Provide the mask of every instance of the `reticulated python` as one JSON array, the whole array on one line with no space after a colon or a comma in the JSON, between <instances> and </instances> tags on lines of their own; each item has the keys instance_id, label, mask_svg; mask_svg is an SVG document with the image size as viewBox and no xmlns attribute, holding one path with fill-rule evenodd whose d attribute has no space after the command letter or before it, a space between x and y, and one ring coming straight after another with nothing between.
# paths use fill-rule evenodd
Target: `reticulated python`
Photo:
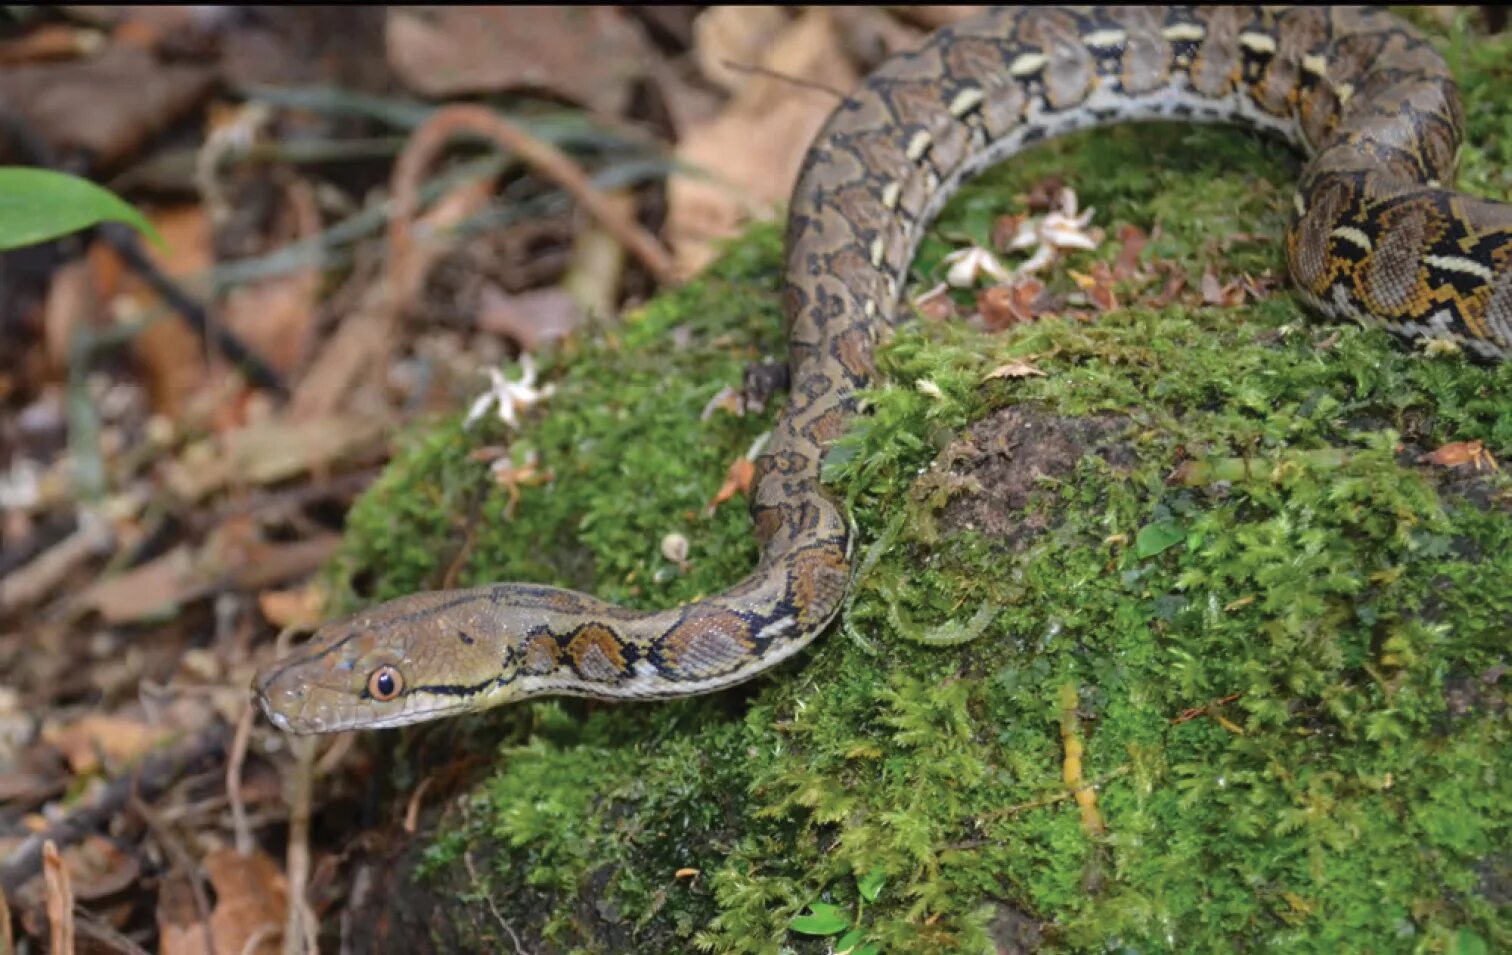
<instances>
[{"instance_id":1,"label":"reticulated python","mask_svg":"<svg viewBox=\"0 0 1512 955\"><path fill-rule=\"evenodd\" d=\"M1387 13L1338 8L1179 7L1041 8L992 11L936 33L922 49L889 59L835 110L808 154L790 206L784 307L790 324L791 399L757 465L750 504L763 554L755 572L725 592L667 612L636 612L569 591L523 583L409 595L322 628L312 641L258 674L256 688L272 722L293 733L394 726L547 694L651 700L702 693L745 681L804 648L835 615L850 582L852 537L845 513L819 482L820 457L855 412L856 394L874 379L873 348L896 319L902 279L924 228L964 177L1047 137L1099 125L1149 119L1235 122L1280 134L1310 156L1294 195L1295 215L1285 238L1288 267L1303 299L1330 316L1381 324L1399 336L1451 341L1473 356L1500 361L1512 355L1512 207L1450 191L1463 114L1446 64L1416 30Z\"/></svg>"}]
</instances>

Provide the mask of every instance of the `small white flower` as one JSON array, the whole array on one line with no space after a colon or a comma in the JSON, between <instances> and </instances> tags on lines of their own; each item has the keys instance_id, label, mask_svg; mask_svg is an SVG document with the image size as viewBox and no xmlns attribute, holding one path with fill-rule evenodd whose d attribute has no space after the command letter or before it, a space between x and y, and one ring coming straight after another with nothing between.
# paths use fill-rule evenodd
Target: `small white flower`
<instances>
[{"instance_id":1,"label":"small white flower","mask_svg":"<svg viewBox=\"0 0 1512 955\"><path fill-rule=\"evenodd\" d=\"M1019 223L1017 231L1009 246L1015 250L1035 249L1030 258L1016 267L1015 272L1022 274L1038 271L1051 263L1060 249L1077 249L1094 250L1099 240L1087 232L1095 210L1090 208L1078 213L1076 193L1068 187L1060 191L1060 208L1039 219L1028 219Z\"/></svg>"},{"instance_id":2,"label":"small white flower","mask_svg":"<svg viewBox=\"0 0 1512 955\"><path fill-rule=\"evenodd\" d=\"M499 369L489 367L490 387L472 403L464 423L464 428L470 427L487 412L490 406L497 403L499 419L512 428L519 428L518 412L551 395L554 391L552 384L541 388L535 388L536 370L530 354L523 354L520 359L521 377L519 381L508 381Z\"/></svg>"}]
</instances>

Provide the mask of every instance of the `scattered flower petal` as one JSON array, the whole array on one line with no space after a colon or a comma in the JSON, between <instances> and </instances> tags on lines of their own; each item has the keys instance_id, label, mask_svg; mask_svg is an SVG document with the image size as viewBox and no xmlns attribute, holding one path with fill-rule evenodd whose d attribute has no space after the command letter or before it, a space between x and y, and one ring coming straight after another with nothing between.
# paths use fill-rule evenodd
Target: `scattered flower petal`
<instances>
[{"instance_id":1,"label":"scattered flower petal","mask_svg":"<svg viewBox=\"0 0 1512 955\"><path fill-rule=\"evenodd\" d=\"M997 367L985 375L983 380L1015 378L1021 378L1033 376L1046 376L1046 373L1034 366L1024 361L1015 359Z\"/></svg>"},{"instance_id":2,"label":"scattered flower petal","mask_svg":"<svg viewBox=\"0 0 1512 955\"><path fill-rule=\"evenodd\" d=\"M966 249L958 250L947 255L943 261L950 266L946 276L946 283L957 288L969 288L975 286L983 274L1000 283L1011 281L1012 273L1003 266L989 250L974 245Z\"/></svg>"}]
</instances>

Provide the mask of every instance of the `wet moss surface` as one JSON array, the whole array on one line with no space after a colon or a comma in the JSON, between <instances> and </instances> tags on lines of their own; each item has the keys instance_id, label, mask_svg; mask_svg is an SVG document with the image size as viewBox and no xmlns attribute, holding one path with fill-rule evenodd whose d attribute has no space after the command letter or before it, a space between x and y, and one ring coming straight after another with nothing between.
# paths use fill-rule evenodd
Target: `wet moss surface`
<instances>
[{"instance_id":1,"label":"wet moss surface","mask_svg":"<svg viewBox=\"0 0 1512 955\"><path fill-rule=\"evenodd\" d=\"M447 947L509 952L512 931L534 952L831 952L840 940L881 952L1351 950L1475 953L1512 949L1512 731L1507 711L1512 600L1512 479L1500 471L1441 467L1419 458L1446 443L1479 441L1497 459L1512 460L1512 370L1401 349L1382 333L1314 323L1285 290L1242 307L1141 306L1156 290L1134 284L1120 290L1130 307L1086 321L1056 318L989 335L957 324L910 324L880 354L887 381L828 462L825 476L851 501L866 562L844 620L800 657L753 684L715 696L648 706L546 700L468 719L449 732L493 761L487 780L443 815L416 876L444 913L473 912ZM758 228L706 276L547 359L557 391L517 436L448 422L414 439L352 515L340 578L362 581L362 601L440 585L516 578L578 587L641 607L669 606L733 583L757 556L739 497L704 515L726 471L776 415L700 414L751 360L781 356L778 235ZM969 184L933 231L914 268L922 288L937 280L942 255L965 238L981 241L1030 185L1052 173L1074 187L1111 235L1121 222L1160 231L1143 253L1195 276L1283 275L1279 240L1298 162L1282 147L1235 131L1159 125L1102 132L1044 146ZM1512 197L1512 39L1450 45L1471 123L1462 187ZM471 451L500 439L537 454L555 480L523 491L516 512ZM661 556L662 537L675 531L691 542L686 569ZM1044 376L988 377L1016 360ZM1112 244L1068 263L1075 269L1117 253Z\"/></svg>"}]
</instances>

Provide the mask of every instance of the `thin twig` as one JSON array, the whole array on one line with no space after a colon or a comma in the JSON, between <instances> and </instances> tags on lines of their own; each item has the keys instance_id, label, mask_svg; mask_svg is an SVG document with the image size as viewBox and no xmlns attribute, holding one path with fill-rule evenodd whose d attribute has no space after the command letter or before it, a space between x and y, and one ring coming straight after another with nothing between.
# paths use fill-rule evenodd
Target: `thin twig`
<instances>
[{"instance_id":1,"label":"thin twig","mask_svg":"<svg viewBox=\"0 0 1512 955\"><path fill-rule=\"evenodd\" d=\"M736 72L762 76L803 88L825 93L840 101L845 100L847 94L826 84L783 73L763 66L741 63L723 58L721 62L724 67Z\"/></svg>"},{"instance_id":2,"label":"thin twig","mask_svg":"<svg viewBox=\"0 0 1512 955\"><path fill-rule=\"evenodd\" d=\"M249 698L237 723L231 746L229 750L225 776L227 800L231 810L236 851L243 856L250 856L255 848L248 822L242 790L242 772L256 710L255 703Z\"/></svg>"},{"instance_id":3,"label":"thin twig","mask_svg":"<svg viewBox=\"0 0 1512 955\"><path fill-rule=\"evenodd\" d=\"M146 802L133 795L128 804L132 811L143 820L170 862L171 867L179 870L189 882L191 894L203 935L208 955L218 955L210 920L212 912L210 901L197 865Z\"/></svg>"},{"instance_id":4,"label":"thin twig","mask_svg":"<svg viewBox=\"0 0 1512 955\"><path fill-rule=\"evenodd\" d=\"M505 919L493 902L492 896L486 891L481 891L481 896L486 905L498 923L509 937L517 955L531 955L523 946L517 934ZM475 886L481 886L470 852L465 852L463 857L464 863L470 878Z\"/></svg>"},{"instance_id":5,"label":"thin twig","mask_svg":"<svg viewBox=\"0 0 1512 955\"><path fill-rule=\"evenodd\" d=\"M288 890L288 907L283 946L284 955L316 955L317 949L315 945L316 920L305 898L310 864L309 839L314 768L315 740L309 737L289 737L290 748L295 757L289 797L290 811L286 863Z\"/></svg>"},{"instance_id":6,"label":"thin twig","mask_svg":"<svg viewBox=\"0 0 1512 955\"><path fill-rule=\"evenodd\" d=\"M415 189L421 173L454 135L469 133L491 139L504 151L517 156L538 173L565 189L663 284L674 285L680 280L670 254L650 232L616 207L612 200L595 187L586 174L565 153L537 138L486 107L460 103L439 109L418 129L397 162L391 179L395 211L390 221L388 246L391 266L396 272L396 301L407 302L421 277L403 270L412 257L410 228L416 205Z\"/></svg>"},{"instance_id":7,"label":"thin twig","mask_svg":"<svg viewBox=\"0 0 1512 955\"><path fill-rule=\"evenodd\" d=\"M0 867L0 892L13 892L39 872L42 866L43 846L49 841L65 847L102 828L124 807L133 794L148 802L154 800L200 761L221 757L225 745L226 727L217 725L166 750L150 754L135 771L111 780L97 798L74 811L44 832L31 835L17 847Z\"/></svg>"}]
</instances>

